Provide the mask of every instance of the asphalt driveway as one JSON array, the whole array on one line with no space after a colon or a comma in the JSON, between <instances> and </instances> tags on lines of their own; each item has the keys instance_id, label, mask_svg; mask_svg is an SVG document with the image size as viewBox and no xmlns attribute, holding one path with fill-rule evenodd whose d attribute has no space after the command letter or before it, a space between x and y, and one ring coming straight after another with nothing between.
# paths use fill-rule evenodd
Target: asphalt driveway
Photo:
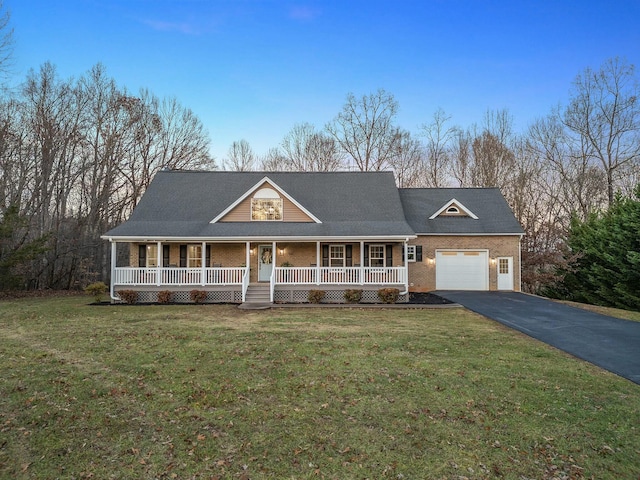
<instances>
[{"instance_id":1,"label":"asphalt driveway","mask_svg":"<svg viewBox=\"0 0 640 480\"><path fill-rule=\"evenodd\" d=\"M434 293L489 318L632 381L640 385L640 322L627 321L568 306L539 297L512 292L439 291Z\"/></svg>"}]
</instances>

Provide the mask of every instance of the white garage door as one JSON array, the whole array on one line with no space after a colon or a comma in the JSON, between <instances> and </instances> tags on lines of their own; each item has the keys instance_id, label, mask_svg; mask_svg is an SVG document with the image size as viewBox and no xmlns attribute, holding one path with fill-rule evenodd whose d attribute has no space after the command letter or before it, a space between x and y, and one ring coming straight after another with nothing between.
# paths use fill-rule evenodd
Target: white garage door
<instances>
[{"instance_id":1,"label":"white garage door","mask_svg":"<svg viewBox=\"0 0 640 480\"><path fill-rule=\"evenodd\" d=\"M488 290L488 252L484 251L436 251L436 288L439 290Z\"/></svg>"}]
</instances>

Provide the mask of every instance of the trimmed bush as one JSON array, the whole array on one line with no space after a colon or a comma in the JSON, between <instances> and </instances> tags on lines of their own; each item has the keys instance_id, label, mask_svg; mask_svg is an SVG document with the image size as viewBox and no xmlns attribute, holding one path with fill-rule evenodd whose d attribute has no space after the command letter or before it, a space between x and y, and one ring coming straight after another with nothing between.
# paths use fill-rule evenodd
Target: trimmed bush
<instances>
[{"instance_id":1,"label":"trimmed bush","mask_svg":"<svg viewBox=\"0 0 640 480\"><path fill-rule=\"evenodd\" d=\"M95 282L85 287L84 291L85 293L94 297L96 303L100 303L104 294L108 291L108 287L105 283L101 282Z\"/></svg>"},{"instance_id":2,"label":"trimmed bush","mask_svg":"<svg viewBox=\"0 0 640 480\"><path fill-rule=\"evenodd\" d=\"M378 290L378 294L379 298L383 303L390 304L396 303L399 297L399 290L396 288L385 288Z\"/></svg>"},{"instance_id":3,"label":"trimmed bush","mask_svg":"<svg viewBox=\"0 0 640 480\"><path fill-rule=\"evenodd\" d=\"M347 289L344 294L344 298L347 303L359 303L361 300L363 291L360 289Z\"/></svg>"},{"instance_id":4,"label":"trimmed bush","mask_svg":"<svg viewBox=\"0 0 640 480\"><path fill-rule=\"evenodd\" d=\"M197 303L201 303L205 301L207 297L207 293L206 291L198 290L191 290L190 293L190 297L193 302Z\"/></svg>"},{"instance_id":5,"label":"trimmed bush","mask_svg":"<svg viewBox=\"0 0 640 480\"><path fill-rule=\"evenodd\" d=\"M121 300L128 304L132 304L136 303L138 296L138 292L134 290L120 290L115 293L117 293Z\"/></svg>"},{"instance_id":6,"label":"trimmed bush","mask_svg":"<svg viewBox=\"0 0 640 480\"><path fill-rule=\"evenodd\" d=\"M159 292L158 291L157 298L158 303L162 304L166 304L170 302L173 294L173 292L168 290L164 290Z\"/></svg>"},{"instance_id":7,"label":"trimmed bush","mask_svg":"<svg viewBox=\"0 0 640 480\"><path fill-rule=\"evenodd\" d=\"M316 304L320 303L325 296L326 292L323 290L310 290L308 294L308 302Z\"/></svg>"}]
</instances>

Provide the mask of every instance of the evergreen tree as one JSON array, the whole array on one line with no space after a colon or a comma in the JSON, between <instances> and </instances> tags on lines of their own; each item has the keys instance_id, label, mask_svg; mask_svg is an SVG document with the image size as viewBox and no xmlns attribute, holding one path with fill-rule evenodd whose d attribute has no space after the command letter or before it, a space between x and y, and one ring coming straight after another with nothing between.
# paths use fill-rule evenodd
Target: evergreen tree
<instances>
[{"instance_id":1,"label":"evergreen tree","mask_svg":"<svg viewBox=\"0 0 640 480\"><path fill-rule=\"evenodd\" d=\"M567 246L577 258L565 273L562 289L566 297L578 301L627 309L640 310L640 184L635 188L635 198L624 198L618 195L614 202L606 212L599 214L592 214L586 221L582 222L576 218L572 219Z\"/></svg>"},{"instance_id":2,"label":"evergreen tree","mask_svg":"<svg viewBox=\"0 0 640 480\"><path fill-rule=\"evenodd\" d=\"M17 206L11 205L0 213L0 290L15 288L24 288L25 275L23 273L30 263L48 250L47 244L48 236L44 235L34 239L29 239L28 220L20 214Z\"/></svg>"}]
</instances>

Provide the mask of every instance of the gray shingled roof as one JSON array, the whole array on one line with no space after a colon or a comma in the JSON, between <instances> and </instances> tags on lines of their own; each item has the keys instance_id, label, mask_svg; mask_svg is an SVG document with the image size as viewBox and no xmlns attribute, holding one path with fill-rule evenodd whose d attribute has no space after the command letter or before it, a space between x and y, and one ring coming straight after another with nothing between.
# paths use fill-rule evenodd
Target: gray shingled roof
<instances>
[{"instance_id":1,"label":"gray shingled roof","mask_svg":"<svg viewBox=\"0 0 640 480\"><path fill-rule=\"evenodd\" d=\"M341 172L319 173L283 172L213 172L161 171L156 175L128 221L104 234L104 237L142 237L157 238L164 237L217 238L314 237L342 237L413 236L413 231L405 219L399 195L392 172ZM255 222L209 223L265 177L266 176L323 223Z\"/></svg>"},{"instance_id":2,"label":"gray shingled roof","mask_svg":"<svg viewBox=\"0 0 640 480\"><path fill-rule=\"evenodd\" d=\"M417 188L415 189L399 189L400 196L406 220L416 234L523 234L523 230L503 196L498 188ZM457 200L479 218L475 219L468 217L452 217L440 216L430 220L431 216L453 199Z\"/></svg>"}]
</instances>

